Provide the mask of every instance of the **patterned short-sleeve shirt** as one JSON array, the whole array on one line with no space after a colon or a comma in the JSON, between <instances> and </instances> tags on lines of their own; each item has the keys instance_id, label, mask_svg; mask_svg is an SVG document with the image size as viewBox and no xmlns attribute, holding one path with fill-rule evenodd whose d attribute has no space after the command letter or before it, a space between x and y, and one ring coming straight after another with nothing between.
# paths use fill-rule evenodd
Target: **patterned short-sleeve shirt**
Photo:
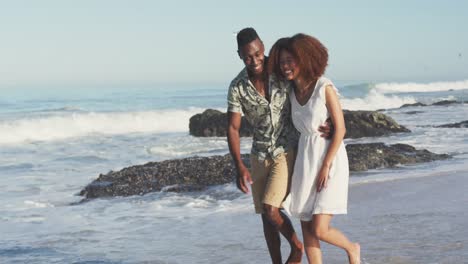
<instances>
[{"instance_id":1,"label":"patterned short-sleeve shirt","mask_svg":"<svg viewBox=\"0 0 468 264\"><path fill-rule=\"evenodd\" d=\"M263 96L259 94L252 83L249 78L245 67L231 83L228 92L228 112L244 113L246 119L254 127L252 148L251 153L255 155L262 160L269 158L275 158L282 153L296 145L298 133L292 124L291 117L291 109L289 97L289 93L292 86L290 82L285 82L278 80L273 74L269 79L269 86L270 102Z\"/></svg>"}]
</instances>

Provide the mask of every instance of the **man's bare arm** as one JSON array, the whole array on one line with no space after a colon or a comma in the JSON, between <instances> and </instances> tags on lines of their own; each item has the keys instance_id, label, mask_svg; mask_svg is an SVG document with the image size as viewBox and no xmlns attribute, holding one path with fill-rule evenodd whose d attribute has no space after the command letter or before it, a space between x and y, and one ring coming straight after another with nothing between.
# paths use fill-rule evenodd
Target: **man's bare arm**
<instances>
[{"instance_id":1,"label":"man's bare arm","mask_svg":"<svg viewBox=\"0 0 468 264\"><path fill-rule=\"evenodd\" d=\"M238 175L237 176L237 186L242 192L246 193L250 192L247 184L252 184L251 176L249 171L244 164L241 158L240 151L240 132L239 134L241 123L241 114L233 112L228 112L228 125L227 134L229 149L232 156L234 160Z\"/></svg>"},{"instance_id":2,"label":"man's bare arm","mask_svg":"<svg viewBox=\"0 0 468 264\"><path fill-rule=\"evenodd\" d=\"M327 139L331 139L333 137L334 133L334 126L332 121L331 118L328 118L325 122L324 124L319 126L318 131L321 132L321 137L323 137Z\"/></svg>"}]
</instances>

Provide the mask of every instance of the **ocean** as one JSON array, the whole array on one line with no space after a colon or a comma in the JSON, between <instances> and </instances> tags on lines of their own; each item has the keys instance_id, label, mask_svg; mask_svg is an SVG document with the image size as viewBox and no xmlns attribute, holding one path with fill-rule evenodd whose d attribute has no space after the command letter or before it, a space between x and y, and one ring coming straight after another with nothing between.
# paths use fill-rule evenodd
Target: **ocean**
<instances>
[{"instance_id":1,"label":"ocean","mask_svg":"<svg viewBox=\"0 0 468 264\"><path fill-rule=\"evenodd\" d=\"M188 134L189 117L210 108L226 111L227 84L187 84L71 86L40 86L0 88L0 242L0 263L259 263L269 263L269 257L264 240L259 217L253 213L252 197L240 193L233 184L212 187L202 192L184 193L152 193L142 196L118 197L94 200L80 204L79 191L102 173L148 162L193 156L223 155L229 153L226 138L195 138ZM434 152L452 154L452 159L390 169L377 169L351 175L348 215L334 217L333 224L354 240L361 242L363 263L468 263L468 215L466 210L468 202L468 128L437 128L433 126L468 120L468 104L399 107L418 102L429 104L443 100L468 101L468 80L452 82L412 83L358 83L336 82L344 110L381 110L413 132L375 138L345 139L346 144L367 142L404 143ZM346 257L342 251L324 243L323 248L325 263L345 263ZM251 139L241 139L241 152L249 153ZM288 256L287 242L283 239L283 258ZM300 223L294 219L294 227L300 234Z\"/></svg>"}]
</instances>

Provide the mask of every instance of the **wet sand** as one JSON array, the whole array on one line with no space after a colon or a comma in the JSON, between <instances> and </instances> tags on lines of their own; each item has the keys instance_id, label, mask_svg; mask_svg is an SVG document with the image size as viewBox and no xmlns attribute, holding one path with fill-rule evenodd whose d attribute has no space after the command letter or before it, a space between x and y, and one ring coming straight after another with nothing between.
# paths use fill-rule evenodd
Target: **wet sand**
<instances>
[{"instance_id":1,"label":"wet sand","mask_svg":"<svg viewBox=\"0 0 468 264\"><path fill-rule=\"evenodd\" d=\"M341 229L353 240L360 241L364 263L468 263L468 170L448 173L440 173L434 176L403 179L384 182L355 185L350 188L349 205L349 214L345 216L336 216L332 224ZM327 245L323 247L325 263L345 263L345 254L340 250Z\"/></svg>"}]
</instances>

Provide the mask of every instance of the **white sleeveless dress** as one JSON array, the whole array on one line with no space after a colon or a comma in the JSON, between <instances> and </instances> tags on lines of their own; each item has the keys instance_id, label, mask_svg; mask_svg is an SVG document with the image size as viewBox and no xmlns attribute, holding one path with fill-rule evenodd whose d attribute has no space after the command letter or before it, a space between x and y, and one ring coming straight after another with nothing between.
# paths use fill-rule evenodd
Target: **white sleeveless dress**
<instances>
[{"instance_id":1,"label":"white sleeveless dress","mask_svg":"<svg viewBox=\"0 0 468 264\"><path fill-rule=\"evenodd\" d=\"M300 133L298 148L291 184L290 193L283 203L283 207L287 213L304 221L311 221L314 214L347 214L347 208L348 184L349 174L348 159L344 143L342 142L331 165L327 187L320 192L316 192L316 177L321 167L331 141L321 137L318 131L319 126L324 124L329 115L326 105L325 92L325 86L331 85L336 89L332 82L325 77L321 77L317 82L314 90L308 102L303 107L298 103L293 89L290 96L291 103L293 124Z\"/></svg>"}]
</instances>

